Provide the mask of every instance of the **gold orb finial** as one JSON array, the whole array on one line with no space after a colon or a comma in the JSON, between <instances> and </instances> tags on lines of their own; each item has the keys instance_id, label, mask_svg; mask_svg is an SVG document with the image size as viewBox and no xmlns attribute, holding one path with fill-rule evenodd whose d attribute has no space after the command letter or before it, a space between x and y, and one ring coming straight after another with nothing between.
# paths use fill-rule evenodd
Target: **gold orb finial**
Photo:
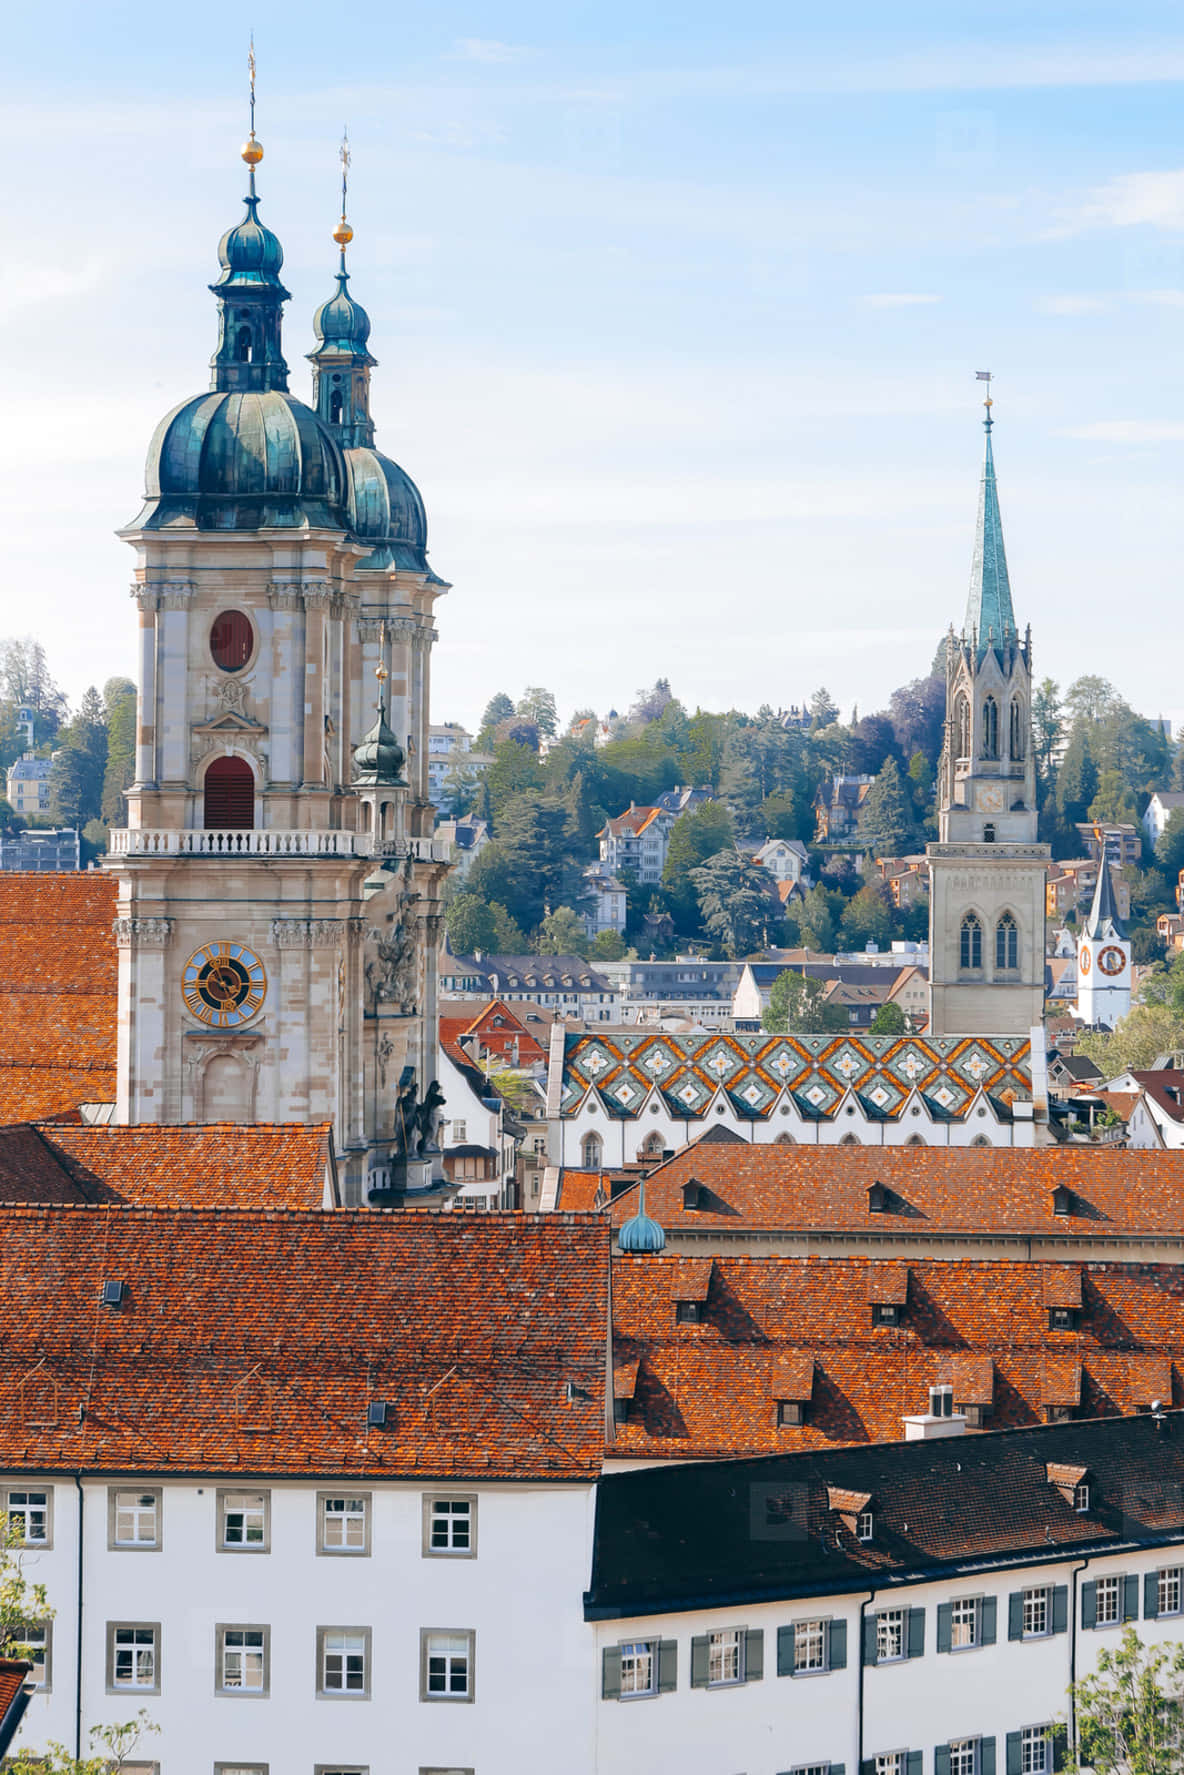
<instances>
[{"instance_id":1,"label":"gold orb finial","mask_svg":"<svg viewBox=\"0 0 1184 1775\"><path fill-rule=\"evenodd\" d=\"M354 230L343 217L335 227L332 233L333 240L342 248L348 245L354 237Z\"/></svg>"},{"instance_id":2,"label":"gold orb finial","mask_svg":"<svg viewBox=\"0 0 1184 1775\"><path fill-rule=\"evenodd\" d=\"M380 684L386 681L389 675L384 664L380 663L375 670L375 677L379 680Z\"/></svg>"},{"instance_id":3,"label":"gold orb finial","mask_svg":"<svg viewBox=\"0 0 1184 1775\"><path fill-rule=\"evenodd\" d=\"M241 150L241 157L246 164L253 168L261 162L264 156L263 147L252 129L248 138L243 144Z\"/></svg>"}]
</instances>

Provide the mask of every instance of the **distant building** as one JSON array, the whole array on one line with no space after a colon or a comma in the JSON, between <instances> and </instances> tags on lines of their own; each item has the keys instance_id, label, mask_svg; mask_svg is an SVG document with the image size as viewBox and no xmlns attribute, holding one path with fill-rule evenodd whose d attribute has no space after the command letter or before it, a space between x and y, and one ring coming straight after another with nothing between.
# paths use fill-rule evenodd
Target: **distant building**
<instances>
[{"instance_id":1,"label":"distant building","mask_svg":"<svg viewBox=\"0 0 1184 1775\"><path fill-rule=\"evenodd\" d=\"M1132 949L1115 900L1112 869L1100 867L1093 902L1078 945L1078 993L1076 1014L1086 1025L1113 1028L1130 1012L1132 993Z\"/></svg>"},{"instance_id":2,"label":"distant building","mask_svg":"<svg viewBox=\"0 0 1184 1775\"><path fill-rule=\"evenodd\" d=\"M1046 915L1051 918L1061 918L1090 904L1097 884L1098 866L1097 857L1049 863L1046 879ZM1110 869L1112 891L1120 918L1126 920L1130 914L1130 886L1123 878L1117 865L1111 862Z\"/></svg>"},{"instance_id":3,"label":"distant building","mask_svg":"<svg viewBox=\"0 0 1184 1775\"><path fill-rule=\"evenodd\" d=\"M26 753L7 768L6 776L6 797L15 813L27 819L47 816L50 808L50 778L52 767L52 759L34 756L31 751Z\"/></svg>"},{"instance_id":4,"label":"distant building","mask_svg":"<svg viewBox=\"0 0 1184 1775\"><path fill-rule=\"evenodd\" d=\"M610 874L617 875L626 869L634 874L641 885L656 885L660 882L665 863L670 831L676 816L655 805L639 806L632 804L624 814L608 820L598 835L601 863Z\"/></svg>"},{"instance_id":5,"label":"distant building","mask_svg":"<svg viewBox=\"0 0 1184 1775\"><path fill-rule=\"evenodd\" d=\"M451 844L453 869L458 880L463 883L467 878L476 859L492 839L487 822L470 815L459 819L443 819L437 822L435 836Z\"/></svg>"},{"instance_id":6,"label":"distant building","mask_svg":"<svg viewBox=\"0 0 1184 1775\"><path fill-rule=\"evenodd\" d=\"M619 1014L622 1024L656 1023L663 1018L680 1018L708 1029L730 1027L733 995L741 970L741 963L707 960L701 957L684 955L671 960L640 960L620 965Z\"/></svg>"},{"instance_id":7,"label":"distant building","mask_svg":"<svg viewBox=\"0 0 1184 1775\"><path fill-rule=\"evenodd\" d=\"M569 1019L609 1023L614 1019L616 995L608 978L577 956L457 956L445 947L439 959L439 982L441 998L478 995L513 1003L529 1001Z\"/></svg>"},{"instance_id":8,"label":"distant building","mask_svg":"<svg viewBox=\"0 0 1184 1775\"><path fill-rule=\"evenodd\" d=\"M820 786L816 794L814 805L816 823L815 838L818 843L843 842L856 832L859 811L875 780L874 775L841 775Z\"/></svg>"},{"instance_id":9,"label":"distant building","mask_svg":"<svg viewBox=\"0 0 1184 1775\"><path fill-rule=\"evenodd\" d=\"M77 871L80 867L80 849L79 834L76 829L31 829L10 835L0 834L0 870L46 872Z\"/></svg>"},{"instance_id":10,"label":"distant building","mask_svg":"<svg viewBox=\"0 0 1184 1775\"><path fill-rule=\"evenodd\" d=\"M458 723L451 722L430 726L428 740L429 752L428 767L429 793L434 806L447 815L452 810L452 797L446 781L454 770L466 764L474 766L487 764L491 761L488 755L472 753L472 736Z\"/></svg>"},{"instance_id":11,"label":"distant building","mask_svg":"<svg viewBox=\"0 0 1184 1775\"><path fill-rule=\"evenodd\" d=\"M585 880L590 897L590 905L583 915L586 932L592 939L606 931L623 934L626 926L627 896L625 884L614 875L605 872L603 866L585 870Z\"/></svg>"},{"instance_id":12,"label":"distant building","mask_svg":"<svg viewBox=\"0 0 1184 1775\"><path fill-rule=\"evenodd\" d=\"M1099 823L1107 856L1112 866L1121 867L1138 865L1141 859L1142 845L1138 827L1128 822ZM1097 859L1099 847L1093 823L1084 822L1075 825L1084 849L1091 858Z\"/></svg>"},{"instance_id":13,"label":"distant building","mask_svg":"<svg viewBox=\"0 0 1184 1775\"><path fill-rule=\"evenodd\" d=\"M924 854L876 858L876 867L896 907L906 911L929 895L929 864Z\"/></svg>"},{"instance_id":14,"label":"distant building","mask_svg":"<svg viewBox=\"0 0 1184 1775\"><path fill-rule=\"evenodd\" d=\"M1157 844L1172 814L1184 808L1184 791L1157 791L1152 793L1143 817L1143 824L1151 846Z\"/></svg>"},{"instance_id":15,"label":"distant building","mask_svg":"<svg viewBox=\"0 0 1184 1775\"><path fill-rule=\"evenodd\" d=\"M806 846L796 839L769 838L755 854L755 862L768 871L778 883L804 884L809 885L809 858Z\"/></svg>"}]
</instances>

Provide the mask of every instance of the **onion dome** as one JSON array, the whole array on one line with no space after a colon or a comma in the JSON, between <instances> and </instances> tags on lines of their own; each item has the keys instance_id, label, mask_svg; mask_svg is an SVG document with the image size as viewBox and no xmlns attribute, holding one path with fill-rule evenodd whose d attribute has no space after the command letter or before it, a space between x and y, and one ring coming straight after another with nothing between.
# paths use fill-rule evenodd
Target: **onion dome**
<instances>
[{"instance_id":1,"label":"onion dome","mask_svg":"<svg viewBox=\"0 0 1184 1775\"><path fill-rule=\"evenodd\" d=\"M367 349L371 326L367 312L348 291L349 278L345 268L343 250L336 281L337 287L335 294L319 306L314 315L313 324L318 343L318 350L373 364ZM309 356L316 363L315 352Z\"/></svg>"},{"instance_id":2,"label":"onion dome","mask_svg":"<svg viewBox=\"0 0 1184 1775\"><path fill-rule=\"evenodd\" d=\"M402 769L404 762L404 753L396 737L387 724L385 702L380 696L375 723L352 751L355 770L354 786L403 785Z\"/></svg>"},{"instance_id":3,"label":"onion dome","mask_svg":"<svg viewBox=\"0 0 1184 1775\"><path fill-rule=\"evenodd\" d=\"M424 502L414 482L395 462L373 448L357 447L345 451L349 474L351 530L361 541L373 544L373 553L360 563L361 568L403 568L431 575L426 561L427 523Z\"/></svg>"},{"instance_id":4,"label":"onion dome","mask_svg":"<svg viewBox=\"0 0 1184 1775\"><path fill-rule=\"evenodd\" d=\"M639 1187L638 1212L622 1224L618 1236L618 1248L620 1252L633 1255L659 1253L665 1248L665 1234L659 1223L645 1213L645 1188L643 1179Z\"/></svg>"},{"instance_id":5,"label":"onion dome","mask_svg":"<svg viewBox=\"0 0 1184 1775\"><path fill-rule=\"evenodd\" d=\"M345 528L349 478L339 446L309 407L279 390L236 392L217 390L184 401L159 423L149 448L146 472L146 504L134 527L154 529L186 527L217 530L308 527Z\"/></svg>"}]
</instances>

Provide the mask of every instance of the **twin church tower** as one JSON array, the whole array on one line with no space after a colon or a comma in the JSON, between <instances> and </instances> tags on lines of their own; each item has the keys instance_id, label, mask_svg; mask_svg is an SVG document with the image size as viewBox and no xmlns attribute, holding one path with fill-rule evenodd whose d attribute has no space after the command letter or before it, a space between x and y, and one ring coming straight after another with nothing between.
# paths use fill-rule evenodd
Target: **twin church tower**
<instances>
[{"instance_id":1,"label":"twin church tower","mask_svg":"<svg viewBox=\"0 0 1184 1775\"><path fill-rule=\"evenodd\" d=\"M435 600L449 588L428 566L424 503L407 473L377 449L370 407L370 319L348 289L344 149L337 289L314 315L313 406L291 396L282 340L282 246L260 218L255 173L264 153L254 133L253 97L245 216L221 239L211 388L168 413L149 445L144 509L121 533L137 553L133 596L139 612L138 725L127 829L113 832L107 866L118 880L119 1017L117 1119L123 1122L331 1122L346 1200L382 1201L427 1184L439 1164L436 1070L436 958L447 848L434 839L428 780L429 682Z\"/></svg>"}]
</instances>

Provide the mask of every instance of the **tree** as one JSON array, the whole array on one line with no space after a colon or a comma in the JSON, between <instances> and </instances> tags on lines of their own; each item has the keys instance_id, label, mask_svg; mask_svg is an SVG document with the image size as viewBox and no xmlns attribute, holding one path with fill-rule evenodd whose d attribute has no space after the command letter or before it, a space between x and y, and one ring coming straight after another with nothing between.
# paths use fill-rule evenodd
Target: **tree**
<instances>
[{"instance_id":1,"label":"tree","mask_svg":"<svg viewBox=\"0 0 1184 1775\"><path fill-rule=\"evenodd\" d=\"M1184 1700L1184 1645L1164 1643L1146 1647L1133 1628L1127 1626L1117 1647L1104 1647L1098 1652L1096 1672L1073 1685L1070 1691L1076 1720L1077 1743L1068 1753L1064 1767L1074 1775L1090 1770L1096 1775L1176 1775L1184 1766L1184 1749L1180 1734L1180 1718Z\"/></svg>"},{"instance_id":2,"label":"tree","mask_svg":"<svg viewBox=\"0 0 1184 1775\"><path fill-rule=\"evenodd\" d=\"M527 1112L539 1106L539 1097L533 1081L528 1073L511 1066L498 1056L490 1054L482 1058L480 1067L487 1081L511 1108L520 1112Z\"/></svg>"},{"instance_id":3,"label":"tree","mask_svg":"<svg viewBox=\"0 0 1184 1775\"><path fill-rule=\"evenodd\" d=\"M555 696L543 686L526 687L523 695L515 706L514 713L535 723L542 734L552 738L558 732L558 717Z\"/></svg>"},{"instance_id":4,"label":"tree","mask_svg":"<svg viewBox=\"0 0 1184 1775\"><path fill-rule=\"evenodd\" d=\"M699 903L697 890L691 877L692 871L719 853L734 847L735 839L731 815L721 802L704 802L699 807L679 815L671 828L662 880L668 909L679 931L690 934L699 928Z\"/></svg>"},{"instance_id":5,"label":"tree","mask_svg":"<svg viewBox=\"0 0 1184 1775\"><path fill-rule=\"evenodd\" d=\"M673 700L671 688L668 680L660 677L651 689L639 689L635 702L629 710L627 719L631 725L644 725L658 719Z\"/></svg>"},{"instance_id":6,"label":"tree","mask_svg":"<svg viewBox=\"0 0 1184 1775\"><path fill-rule=\"evenodd\" d=\"M1175 882L1184 868L1184 809L1177 809L1172 812L1156 845L1155 852L1157 862L1170 883Z\"/></svg>"},{"instance_id":7,"label":"tree","mask_svg":"<svg viewBox=\"0 0 1184 1775\"><path fill-rule=\"evenodd\" d=\"M54 757L50 778L50 815L61 825L80 828L100 815L107 758L106 710L97 690L92 686L84 695L78 715L62 733L60 746Z\"/></svg>"},{"instance_id":8,"label":"tree","mask_svg":"<svg viewBox=\"0 0 1184 1775\"><path fill-rule=\"evenodd\" d=\"M484 788L495 829L502 810L514 798L523 794L542 792L545 780L544 769L533 750L515 742L496 747L493 763L485 769Z\"/></svg>"},{"instance_id":9,"label":"tree","mask_svg":"<svg viewBox=\"0 0 1184 1775\"><path fill-rule=\"evenodd\" d=\"M775 884L767 871L742 857L734 850L724 850L689 872L698 897L700 913L704 927L734 958L768 946L770 929L780 927L783 915Z\"/></svg>"},{"instance_id":10,"label":"tree","mask_svg":"<svg viewBox=\"0 0 1184 1775\"><path fill-rule=\"evenodd\" d=\"M520 956L526 954L528 950L527 940L524 933L502 904L495 902L489 907L494 919L494 940L492 952L498 955Z\"/></svg>"},{"instance_id":11,"label":"tree","mask_svg":"<svg viewBox=\"0 0 1184 1775\"><path fill-rule=\"evenodd\" d=\"M891 941L897 922L897 915L884 883L877 881L865 883L845 906L840 925L840 938L845 948L854 949L862 948L869 942L884 944Z\"/></svg>"},{"instance_id":12,"label":"tree","mask_svg":"<svg viewBox=\"0 0 1184 1775\"><path fill-rule=\"evenodd\" d=\"M1065 704L1074 726L1080 723L1098 723L1120 699L1113 685L1107 680L1095 675L1083 675L1070 685L1065 696Z\"/></svg>"},{"instance_id":13,"label":"tree","mask_svg":"<svg viewBox=\"0 0 1184 1775\"><path fill-rule=\"evenodd\" d=\"M1088 816L1090 820L1113 823L1137 823L1138 813L1134 795L1119 771L1113 768L1100 771L1096 793L1089 805Z\"/></svg>"},{"instance_id":14,"label":"tree","mask_svg":"<svg viewBox=\"0 0 1184 1775\"><path fill-rule=\"evenodd\" d=\"M811 696L810 705L811 720L813 728L823 728L831 725L837 721L839 713L838 705L834 701L826 687L821 687Z\"/></svg>"},{"instance_id":15,"label":"tree","mask_svg":"<svg viewBox=\"0 0 1184 1775\"><path fill-rule=\"evenodd\" d=\"M910 796L895 759L889 756L868 792L859 813L858 828L861 843L875 856L898 856L906 854L918 839Z\"/></svg>"},{"instance_id":16,"label":"tree","mask_svg":"<svg viewBox=\"0 0 1184 1775\"><path fill-rule=\"evenodd\" d=\"M500 812L495 839L477 857L468 875L468 891L487 901L500 903L524 930L538 928L547 913L561 906L580 909L588 897L582 867L573 855L575 832L569 811L560 800L522 793L506 802Z\"/></svg>"},{"instance_id":17,"label":"tree","mask_svg":"<svg viewBox=\"0 0 1184 1775\"><path fill-rule=\"evenodd\" d=\"M493 695L487 704L481 720L481 731L491 731L502 721L512 716L515 712L513 701L506 693L499 691Z\"/></svg>"},{"instance_id":18,"label":"tree","mask_svg":"<svg viewBox=\"0 0 1184 1775\"><path fill-rule=\"evenodd\" d=\"M0 703L10 710L26 706L34 711L34 747L43 746L53 739L67 715L67 697L50 675L43 645L31 637L6 640L0 647Z\"/></svg>"},{"instance_id":19,"label":"tree","mask_svg":"<svg viewBox=\"0 0 1184 1775\"><path fill-rule=\"evenodd\" d=\"M99 815L108 827L125 825L127 815L125 793L134 778L137 698L135 686L127 678L114 678L105 683L103 695L107 732L107 752Z\"/></svg>"},{"instance_id":20,"label":"tree","mask_svg":"<svg viewBox=\"0 0 1184 1775\"><path fill-rule=\"evenodd\" d=\"M1134 1006L1129 1014L1120 1021L1112 1033L1086 1032L1079 1036L1077 1047L1097 1064L1108 1079L1130 1070L1150 1070L1161 1054L1184 1047L1184 1017L1170 1005L1150 1003Z\"/></svg>"},{"instance_id":21,"label":"tree","mask_svg":"<svg viewBox=\"0 0 1184 1775\"><path fill-rule=\"evenodd\" d=\"M616 961L624 959L627 952L626 940L619 932L610 929L599 932L589 947L588 955L590 960Z\"/></svg>"},{"instance_id":22,"label":"tree","mask_svg":"<svg viewBox=\"0 0 1184 1775\"><path fill-rule=\"evenodd\" d=\"M837 923L845 905L844 896L835 890L827 889L820 883L808 891L797 915L801 941L804 947L820 955L834 952Z\"/></svg>"},{"instance_id":23,"label":"tree","mask_svg":"<svg viewBox=\"0 0 1184 1775\"><path fill-rule=\"evenodd\" d=\"M823 1003L825 988L821 981L788 968L778 976L771 987L769 1004L762 1016L762 1028L772 1033L821 1033L836 1032L847 1027L847 1012L840 1006Z\"/></svg>"},{"instance_id":24,"label":"tree","mask_svg":"<svg viewBox=\"0 0 1184 1775\"><path fill-rule=\"evenodd\" d=\"M449 945L455 955L472 955L498 952L496 922L492 906L476 895L462 890L450 903L445 912L445 921Z\"/></svg>"},{"instance_id":25,"label":"tree","mask_svg":"<svg viewBox=\"0 0 1184 1775\"><path fill-rule=\"evenodd\" d=\"M1038 771L1044 784L1051 784L1053 776L1053 761L1064 731L1064 720L1058 685L1051 678L1045 677L1033 693L1031 715L1033 742Z\"/></svg>"},{"instance_id":26,"label":"tree","mask_svg":"<svg viewBox=\"0 0 1184 1775\"><path fill-rule=\"evenodd\" d=\"M933 770L937 764L943 742L946 696L944 664L940 673L912 681L893 692L889 702L888 717L893 729L897 749L902 757L910 759L919 752Z\"/></svg>"},{"instance_id":27,"label":"tree","mask_svg":"<svg viewBox=\"0 0 1184 1775\"><path fill-rule=\"evenodd\" d=\"M878 1036L896 1037L904 1035L907 1031L908 1025L905 1015L899 1004L889 1001L879 1005L869 1028L869 1033Z\"/></svg>"},{"instance_id":28,"label":"tree","mask_svg":"<svg viewBox=\"0 0 1184 1775\"><path fill-rule=\"evenodd\" d=\"M1089 806L1097 792L1098 774L1091 752L1087 729L1083 726L1075 725L1057 778L1056 801L1061 818L1067 826L1082 823L1087 819Z\"/></svg>"},{"instance_id":29,"label":"tree","mask_svg":"<svg viewBox=\"0 0 1184 1775\"><path fill-rule=\"evenodd\" d=\"M89 1736L92 1748L90 1755L78 1759L62 1744L52 1741L46 1751L32 1752L20 1747L4 1764L7 1775L116 1775L130 1765L143 1766L136 1753L143 1735L160 1730L142 1709L134 1721L91 1728Z\"/></svg>"},{"instance_id":30,"label":"tree","mask_svg":"<svg viewBox=\"0 0 1184 1775\"><path fill-rule=\"evenodd\" d=\"M536 947L539 954L560 956L571 955L587 957L588 939L583 919L568 906L560 906L545 916L541 923Z\"/></svg>"}]
</instances>

